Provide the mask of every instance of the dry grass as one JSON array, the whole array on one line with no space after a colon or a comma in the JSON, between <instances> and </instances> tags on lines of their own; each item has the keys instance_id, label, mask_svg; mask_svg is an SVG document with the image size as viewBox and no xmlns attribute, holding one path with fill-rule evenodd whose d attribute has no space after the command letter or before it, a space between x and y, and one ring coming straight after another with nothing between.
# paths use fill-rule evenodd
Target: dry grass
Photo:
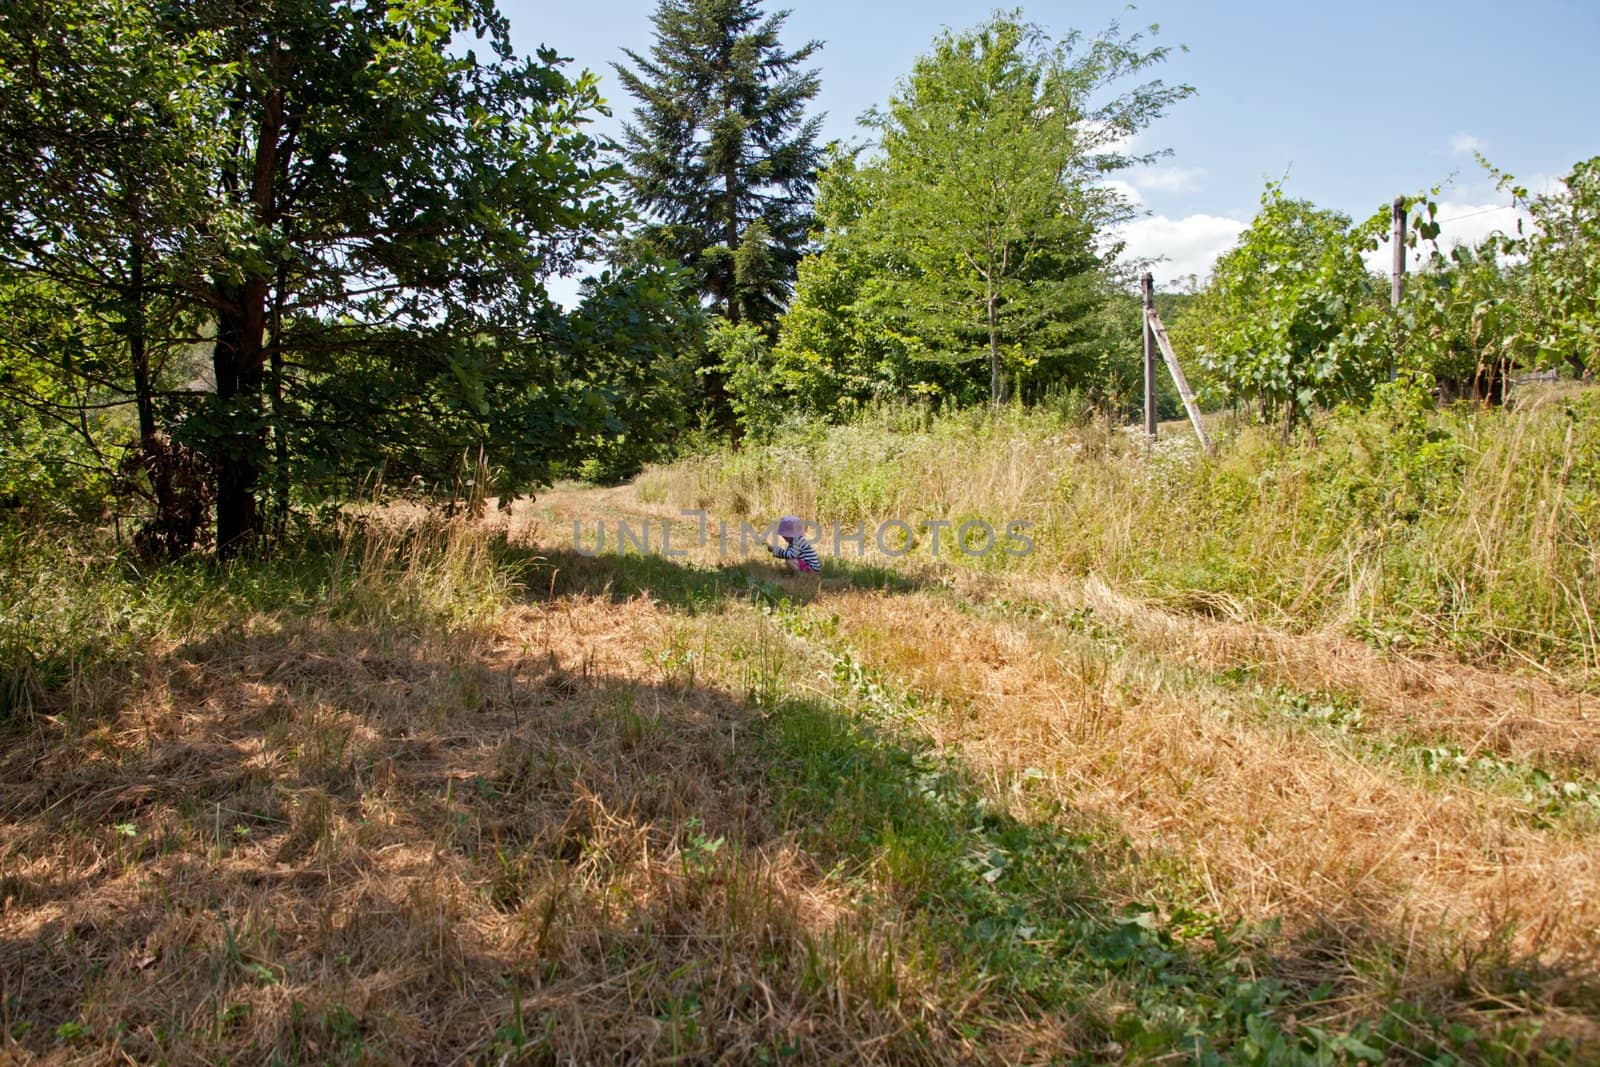
<instances>
[{"instance_id":1,"label":"dry grass","mask_svg":"<svg viewBox=\"0 0 1600 1067\"><path fill-rule=\"evenodd\" d=\"M0 953L7 1047L54 1063L119 1056L181 1063L272 1056L281 1061L543 1059L564 1062L799 1056L807 1060L960 1061L977 1052L954 1024L970 1005L946 996L938 956L798 845L769 791L771 753L754 742L769 711L749 702L748 653L768 648L769 668L785 658L762 617L685 621L647 601L571 593L475 615L467 627L373 624L478 560L459 529L443 543L410 530L364 546L329 593L340 620L272 611L241 620L226 634L157 646L94 717L44 707L8 739L0 798ZM1013 1040L1038 1040L1043 1024L1011 1020Z\"/></svg>"},{"instance_id":2,"label":"dry grass","mask_svg":"<svg viewBox=\"0 0 1600 1067\"><path fill-rule=\"evenodd\" d=\"M1180 870L1186 901L1230 921L1281 920L1307 975L1336 983L1352 1012L1371 1012L1398 989L1448 1004L1494 997L1505 981L1540 990L1541 1014L1550 1030L1593 1043L1600 939L1600 851L1587 805L1554 814L1510 785L1422 773L1412 757L1424 746L1453 746L1466 756L1596 782L1596 708L1591 696L1545 677L1500 672L1438 656L1384 654L1329 629L1297 634L1217 613L1178 612L1115 590L1102 579L921 571L924 590L887 594L825 589L818 608L839 617L844 644L866 663L932 702L916 723L992 783L991 800L1012 804L1022 783L1068 810L1118 826L1145 852ZM1359 738L1261 712L1262 691L1335 696L1361 713ZM607 505L626 515L625 494L614 494Z\"/></svg>"},{"instance_id":3,"label":"dry grass","mask_svg":"<svg viewBox=\"0 0 1600 1067\"><path fill-rule=\"evenodd\" d=\"M1294 634L1250 621L1179 611L1122 593L1097 577L1073 582L1018 576L1005 583L1007 596L1037 604L1042 611L1070 618L1074 612L1115 630L1117 635L1144 652L1202 672L1234 675L1304 693L1336 695L1358 705L1369 727L1418 744L1453 744L1472 754L1493 754L1511 762L1600 779L1600 701L1591 694L1562 685L1542 675L1489 670L1451 657L1380 651L1331 629ZM982 604L990 597L989 582L964 576L955 582L962 595Z\"/></svg>"},{"instance_id":4,"label":"dry grass","mask_svg":"<svg viewBox=\"0 0 1600 1067\"><path fill-rule=\"evenodd\" d=\"M837 569L819 586L694 545L685 559L571 553L571 520L675 519L679 500L648 482L615 491L565 489L472 524L387 511L336 542L312 569L199 579L185 609L139 609L116 658L92 640L64 682L41 673L5 725L0 774L0 1054L46 1062L622 1062L1028 1062L1205 1058L1238 1063L1350 1058L1363 1040L1397 1061L1584 1059L1600 1047L1600 849L1585 805L1539 806L1518 794L1518 767L1595 779L1591 699L1566 682L1436 656L1381 654L1333 626L1287 629L1219 594L1196 612L1170 592L1075 570ZM1029 507L1037 458L997 450L986 462L987 499ZM1498 760L1484 773L1434 773L1413 758L1426 745ZM1360 716L1359 727L1281 712L1282 695L1328 700ZM942 505L978 508L980 490L951 466ZM803 510L802 504L752 495L751 510Z\"/></svg>"},{"instance_id":5,"label":"dry grass","mask_svg":"<svg viewBox=\"0 0 1600 1067\"><path fill-rule=\"evenodd\" d=\"M1146 847L1169 850L1202 867L1212 909L1231 918L1289 917L1302 932L1331 926L1340 940L1373 936L1397 921L1413 925L1417 955L1404 969L1422 974L1453 961L1425 959L1429 949L1449 949L1465 962L1504 948L1515 960L1544 961L1566 972L1600 948L1600 849L1590 836L1526 826L1511 803L1464 788L1442 793L1353 758L1347 750L1280 722L1253 721L1230 708L1225 694L1134 658L1108 658L1091 643L1000 620L974 626L972 618L922 598L869 595L834 599L852 643L872 663L943 699L947 713L930 724L942 744L1010 779L1031 765L1049 770L1048 782L1064 806L1114 820Z\"/></svg>"}]
</instances>

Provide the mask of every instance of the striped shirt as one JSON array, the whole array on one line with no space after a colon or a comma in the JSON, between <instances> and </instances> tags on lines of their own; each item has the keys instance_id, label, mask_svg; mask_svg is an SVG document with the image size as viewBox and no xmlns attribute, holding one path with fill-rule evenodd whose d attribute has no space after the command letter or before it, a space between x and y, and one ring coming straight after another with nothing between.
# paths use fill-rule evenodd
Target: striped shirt
<instances>
[{"instance_id":1,"label":"striped shirt","mask_svg":"<svg viewBox=\"0 0 1600 1067\"><path fill-rule=\"evenodd\" d=\"M773 555L781 559L791 560L797 570L808 572L820 572L820 558L816 549L803 534L794 538L784 538L788 543L788 547L773 550Z\"/></svg>"}]
</instances>

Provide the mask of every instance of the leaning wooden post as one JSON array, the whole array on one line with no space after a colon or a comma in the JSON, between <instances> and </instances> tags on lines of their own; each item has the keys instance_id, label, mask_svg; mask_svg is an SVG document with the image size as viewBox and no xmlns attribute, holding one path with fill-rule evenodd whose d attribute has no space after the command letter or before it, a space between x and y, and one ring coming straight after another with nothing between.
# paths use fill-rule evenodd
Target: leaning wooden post
<instances>
[{"instance_id":1,"label":"leaning wooden post","mask_svg":"<svg viewBox=\"0 0 1600 1067\"><path fill-rule=\"evenodd\" d=\"M1392 207L1392 272L1391 305L1398 312L1404 297L1406 264L1405 255L1406 205L1403 197L1395 197ZM1397 377L1396 362L1400 340L1400 327L1397 316L1389 364L1389 377L1392 382Z\"/></svg>"},{"instance_id":2,"label":"leaning wooden post","mask_svg":"<svg viewBox=\"0 0 1600 1067\"><path fill-rule=\"evenodd\" d=\"M1158 314L1153 308L1146 311L1147 330L1154 338L1179 394L1201 446L1208 455L1215 455L1214 447L1205 430L1202 417L1195 398Z\"/></svg>"},{"instance_id":3,"label":"leaning wooden post","mask_svg":"<svg viewBox=\"0 0 1600 1067\"><path fill-rule=\"evenodd\" d=\"M1143 296L1144 318L1144 408L1145 430L1147 437L1154 439L1157 434L1156 375L1156 351L1157 345L1149 315L1154 309L1153 275L1146 271L1140 278Z\"/></svg>"}]
</instances>

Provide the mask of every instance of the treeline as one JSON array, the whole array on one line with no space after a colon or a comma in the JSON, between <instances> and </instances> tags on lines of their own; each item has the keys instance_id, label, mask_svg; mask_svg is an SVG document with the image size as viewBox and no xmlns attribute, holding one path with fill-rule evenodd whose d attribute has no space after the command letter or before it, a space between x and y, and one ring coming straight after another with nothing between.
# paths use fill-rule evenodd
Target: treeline
<instances>
[{"instance_id":1,"label":"treeline","mask_svg":"<svg viewBox=\"0 0 1600 1067\"><path fill-rule=\"evenodd\" d=\"M144 551L171 558L212 543L225 556L283 534L294 515L360 491L513 498L561 475L619 479L694 439L763 435L905 397L945 406L1043 403L1127 413L1139 397L1141 312L1115 232L1134 212L1106 177L1162 155L1126 147L1192 90L1153 76L1169 52L1146 31L1051 37L1013 12L937 37L883 106L862 117L862 144L819 144L817 42L783 43L785 17L749 0L661 0L648 53L627 52L615 68L634 108L618 145L588 132L605 108L596 81L547 49L520 58L493 0L421 0L371 5L299 0L264 5L19 0L0 11L0 367L0 506L17 515L130 516ZM1163 296L1163 313L1214 399L1292 428L1320 407L1364 398L1391 374L1443 383L1444 392L1494 396L1510 368L1566 364L1581 373L1595 353L1600 163L1591 159L1550 196L1514 192L1533 220L1528 232L1449 252L1435 246L1398 312L1387 307L1388 282L1362 265L1385 219L1360 224L1268 188L1261 214L1196 294ZM571 310L550 301L548 279L603 261ZM1413 242L1437 238L1430 200L1413 203Z\"/></svg>"},{"instance_id":2,"label":"treeline","mask_svg":"<svg viewBox=\"0 0 1600 1067\"><path fill-rule=\"evenodd\" d=\"M1400 304L1392 304L1391 279L1371 272L1362 256L1376 250L1392 224L1388 205L1364 222L1286 195L1281 183L1269 183L1254 221L1218 263L1172 332L1179 347L1195 355L1213 402L1233 405L1265 421L1280 420L1286 437L1318 409L1368 401L1378 385L1392 379L1432 391L1438 400L1501 403L1516 372L1559 368L1574 377L1587 376L1600 348L1600 156L1577 164L1556 189L1536 196L1481 160L1527 218L1476 243L1442 244L1435 190L1404 199L1409 225L1403 239L1423 268L1406 279Z\"/></svg>"},{"instance_id":3,"label":"treeline","mask_svg":"<svg viewBox=\"0 0 1600 1067\"><path fill-rule=\"evenodd\" d=\"M0 12L0 300L9 327L0 339L0 412L9 447L0 463L0 501L14 512L136 516L141 546L169 558L210 542L227 555L280 533L296 510L373 486L448 495L481 468L494 480L471 490L510 498L564 473L617 478L673 447L685 435L763 432L783 417L840 413L881 398L920 395L958 403L1038 396L1059 383L1111 395L1137 322L1119 288L1105 231L1129 211L1097 178L1134 160L1116 148L1190 90L1138 79L1166 53L1120 31L1054 41L1010 15L938 39L883 110L868 117L872 150L818 144L816 42L784 46L783 18L749 0L664 0L655 15L656 46L617 65L636 108L620 145L604 145L586 130L604 108L593 74L572 74L554 51L515 56L507 23L489 0L362 5L306 0L266 5L24 0ZM547 279L597 260L609 265L568 312L546 296Z\"/></svg>"},{"instance_id":4,"label":"treeline","mask_svg":"<svg viewBox=\"0 0 1600 1067\"><path fill-rule=\"evenodd\" d=\"M628 219L618 170L586 128L602 107L593 74L570 75L554 51L516 57L506 21L488 0L355 4L318 0L232 5L76 0L21 0L0 10L0 347L0 410L7 446L0 468L0 499L14 508L68 510L96 518L117 495L140 504L142 546L170 558L212 539L221 555L247 549L283 528L293 508L381 479L392 485L446 493L482 458L502 496L527 490L626 434L653 441L655 427L681 425L701 319L693 283L670 264L639 254L585 285L580 306L565 314L546 297L545 280L602 251Z\"/></svg>"}]
</instances>

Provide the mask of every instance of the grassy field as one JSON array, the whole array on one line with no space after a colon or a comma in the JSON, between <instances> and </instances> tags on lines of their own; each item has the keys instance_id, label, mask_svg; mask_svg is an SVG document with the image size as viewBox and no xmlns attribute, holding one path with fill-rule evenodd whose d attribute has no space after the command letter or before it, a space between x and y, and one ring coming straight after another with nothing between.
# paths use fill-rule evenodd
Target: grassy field
<instances>
[{"instance_id":1,"label":"grassy field","mask_svg":"<svg viewBox=\"0 0 1600 1067\"><path fill-rule=\"evenodd\" d=\"M1548 394L1509 414L1426 414L1403 400L1327 424L1314 448L1233 434L1213 462L1176 441L1152 452L1115 430L1032 417L930 419L910 411L682 462L612 490L566 486L482 520L443 521L395 506L352 517L265 562L145 569L93 540L10 534L0 570L0 1014L5 1056L49 1062L808 1062L1577 1063L1600 1058L1600 685L1593 607L1600 595L1600 429L1594 392ZM683 508L734 524L796 512L825 523L1027 520L1035 552L933 559L924 529L906 554L829 557L820 582L720 547ZM651 531L651 551L616 551L617 523Z\"/></svg>"},{"instance_id":2,"label":"grassy field","mask_svg":"<svg viewBox=\"0 0 1600 1067\"><path fill-rule=\"evenodd\" d=\"M1385 647L1445 649L1474 662L1499 662L1586 682L1600 676L1600 565L1600 393L1574 387L1530 394L1513 413L1435 412L1427 395L1396 387L1366 412L1325 421L1315 446L1284 450L1270 433L1219 425L1225 443L1220 460L1201 463L1182 424L1152 452L1122 429L1074 426L1040 415L928 417L913 410L888 410L872 421L841 428L811 428L757 448L709 456L643 475L639 488L644 499L763 517L789 510L830 522L945 519L1030 520L1039 550L1023 561L994 552L988 564L1055 577L1101 576L1119 588L1174 606L1298 629L1335 628Z\"/></svg>"}]
</instances>

